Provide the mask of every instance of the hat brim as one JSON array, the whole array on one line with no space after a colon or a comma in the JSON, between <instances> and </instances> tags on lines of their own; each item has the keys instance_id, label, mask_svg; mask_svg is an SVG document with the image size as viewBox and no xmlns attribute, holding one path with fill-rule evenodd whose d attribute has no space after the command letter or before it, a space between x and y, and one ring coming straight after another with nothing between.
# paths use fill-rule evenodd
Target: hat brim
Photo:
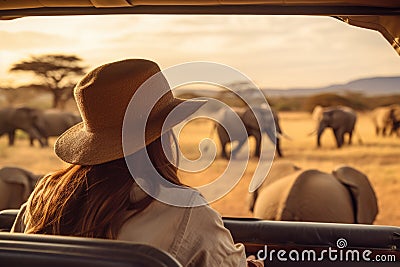
<instances>
[{"instance_id":1,"label":"hat brim","mask_svg":"<svg viewBox=\"0 0 400 267\"><path fill-rule=\"evenodd\" d=\"M129 146L128 150L124 150L122 142L123 135L122 131L122 127L106 128L95 132L87 131L83 122L81 122L70 128L61 135L55 142L54 149L57 156L64 161L72 164L85 165L95 165L115 160L134 153L145 147L143 141ZM145 146L154 141L173 127L182 122L195 112L208 101L204 100L186 100L176 98L166 107L164 111L149 117L146 128L146 133ZM164 124L165 117L178 105L180 106L179 113L174 114L172 118L167 120Z\"/></svg>"}]
</instances>

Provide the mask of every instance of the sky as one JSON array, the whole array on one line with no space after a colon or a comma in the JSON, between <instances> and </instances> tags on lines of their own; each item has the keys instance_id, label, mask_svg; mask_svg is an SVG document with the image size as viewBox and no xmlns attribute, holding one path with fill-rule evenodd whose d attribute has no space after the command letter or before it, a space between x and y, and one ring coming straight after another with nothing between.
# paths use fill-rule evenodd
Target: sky
<instances>
[{"instance_id":1,"label":"sky","mask_svg":"<svg viewBox=\"0 0 400 267\"><path fill-rule=\"evenodd\" d=\"M35 82L33 76L7 72L11 65L32 55L61 53L77 55L83 59L83 64L91 68L101 64L126 58L147 58L155 61L163 68L191 61L210 61L228 65L237 69L254 81L261 88L271 88L316 87L348 82L355 79L376 76L400 76L400 58L388 42L377 32L348 25L330 17L308 16L240 16L136 15L107 15L99 16L32 17L0 22L0 86L13 86Z\"/></svg>"}]
</instances>

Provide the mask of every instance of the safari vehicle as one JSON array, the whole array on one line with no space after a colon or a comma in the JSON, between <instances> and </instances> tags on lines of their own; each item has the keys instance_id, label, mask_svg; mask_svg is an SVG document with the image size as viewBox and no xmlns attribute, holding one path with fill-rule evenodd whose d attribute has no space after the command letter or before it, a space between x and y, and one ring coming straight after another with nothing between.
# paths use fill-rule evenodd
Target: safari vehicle
<instances>
[{"instance_id":1,"label":"safari vehicle","mask_svg":"<svg viewBox=\"0 0 400 267\"><path fill-rule=\"evenodd\" d=\"M379 31L400 55L400 1L390 0L375 1L369 0L314 0L234 1L168 1L139 1L109 0L87 1L82 0L66 1L36 0L10 1L0 1L0 19L7 20L30 16L100 15L111 14L166 14L170 15L181 14L185 15L196 14L222 14L228 16L233 14L262 15L308 15L331 16L350 24ZM266 258L265 266L380 266L399 266L400 258L400 227L390 226L338 224L331 223L283 222L239 218L224 218L225 225L231 232L235 242L240 242L244 244L249 255L263 256L274 251L273 260ZM6 233L11 227L17 213L17 210L5 210L0 213L0 227L5 233L0 233L0 266L170 266L181 266L164 252L147 246L115 241L53 236L14 234ZM293 254L305 252L309 260L295 262L284 259L284 252L288 255L291 250L297 250ZM351 256L356 253L365 259L344 260L346 251L351 251ZM311 250L326 256L314 259L309 254ZM348 243L339 246L339 239ZM331 258L329 253L335 253ZM339 248L346 248L345 252Z\"/></svg>"}]
</instances>

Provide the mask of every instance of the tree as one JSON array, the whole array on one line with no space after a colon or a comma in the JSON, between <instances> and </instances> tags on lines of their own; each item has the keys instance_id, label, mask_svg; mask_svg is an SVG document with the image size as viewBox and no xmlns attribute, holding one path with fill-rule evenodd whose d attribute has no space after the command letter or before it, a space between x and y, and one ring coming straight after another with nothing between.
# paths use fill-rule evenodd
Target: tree
<instances>
[{"instance_id":1,"label":"tree","mask_svg":"<svg viewBox=\"0 0 400 267\"><path fill-rule=\"evenodd\" d=\"M53 94L53 108L62 106L66 101L72 97L72 91L77 77L83 75L86 68L80 65L82 59L74 55L67 55L57 54L53 55L49 54L47 55L31 56L31 58L27 60L19 62L13 65L10 70L11 72L18 71L22 71L31 72L41 79L45 89Z\"/></svg>"}]
</instances>

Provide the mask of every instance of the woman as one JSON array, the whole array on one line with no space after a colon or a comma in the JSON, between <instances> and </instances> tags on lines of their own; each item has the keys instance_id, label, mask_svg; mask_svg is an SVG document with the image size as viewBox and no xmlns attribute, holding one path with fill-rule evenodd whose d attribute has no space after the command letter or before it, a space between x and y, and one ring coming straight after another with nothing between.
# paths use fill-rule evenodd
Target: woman
<instances>
[{"instance_id":1,"label":"woman","mask_svg":"<svg viewBox=\"0 0 400 267\"><path fill-rule=\"evenodd\" d=\"M143 93L163 95L154 106L146 120L145 140L140 142L134 132L129 140L124 140L123 129L125 113L133 97L151 76L161 72L156 63L141 59L130 59L103 65L89 72L75 87L74 93L83 121L69 129L56 141L55 152L59 158L72 165L64 169L44 177L38 184L25 206L21 211L13 228L14 231L36 234L49 234L116 239L148 244L168 252L184 266L245 266L246 262L243 245L239 244L235 245L228 230L224 228L220 216L207 205L192 207L185 205L181 207L166 204L154 198L160 190L156 184L152 196L142 190L132 177L132 170L143 170L137 174L144 180L150 180L151 173L147 171L144 155L148 155L152 166L161 177L173 185L182 186L177 176L177 169L169 160L163 147L171 148L172 127L186 118L203 105L203 101L186 101L174 98L166 80L162 75L151 83L151 88ZM145 95L129 118L135 122L143 119L142 103L144 107L152 105ZM167 125L163 123L170 111L185 101L185 108L180 110L180 115ZM201 196L195 190L185 187L192 192L190 203L197 202Z\"/></svg>"}]
</instances>

